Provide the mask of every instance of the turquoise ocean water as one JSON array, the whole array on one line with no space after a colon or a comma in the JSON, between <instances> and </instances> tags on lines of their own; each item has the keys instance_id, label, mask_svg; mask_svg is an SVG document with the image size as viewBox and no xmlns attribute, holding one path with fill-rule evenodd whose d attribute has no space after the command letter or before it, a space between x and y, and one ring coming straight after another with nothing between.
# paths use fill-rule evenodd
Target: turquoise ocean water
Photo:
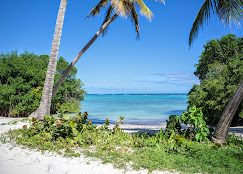
<instances>
[{"instance_id":1,"label":"turquoise ocean water","mask_svg":"<svg viewBox=\"0 0 243 174\"><path fill-rule=\"evenodd\" d=\"M94 124L103 123L105 119L109 119L111 123L116 123L120 116L125 117L124 123L129 124L138 124L157 125L165 121L170 115L175 114L180 114L187 109L187 94L116 94L102 95L90 94L86 94L84 101L81 102L82 108L81 112L87 111L89 115L89 120L92 120Z\"/></svg>"}]
</instances>

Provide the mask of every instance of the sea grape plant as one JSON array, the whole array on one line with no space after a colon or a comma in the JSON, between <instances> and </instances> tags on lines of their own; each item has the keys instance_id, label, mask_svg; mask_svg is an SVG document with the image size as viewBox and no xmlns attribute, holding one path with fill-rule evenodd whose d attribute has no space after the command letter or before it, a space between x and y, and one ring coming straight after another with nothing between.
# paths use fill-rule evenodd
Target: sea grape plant
<instances>
[{"instance_id":1,"label":"sea grape plant","mask_svg":"<svg viewBox=\"0 0 243 174\"><path fill-rule=\"evenodd\" d=\"M186 136L184 137L191 140L200 141L208 141L210 136L212 136L212 133L213 129L208 126L203 118L204 118L203 115L202 108L198 108L195 106L191 106L188 110L183 112L181 115L182 116L175 115L171 115L169 118L169 122L167 119L167 124L166 131L167 135L171 136L172 135L181 135ZM189 126L189 128L182 130L181 124L186 124L184 125Z\"/></svg>"}]
</instances>

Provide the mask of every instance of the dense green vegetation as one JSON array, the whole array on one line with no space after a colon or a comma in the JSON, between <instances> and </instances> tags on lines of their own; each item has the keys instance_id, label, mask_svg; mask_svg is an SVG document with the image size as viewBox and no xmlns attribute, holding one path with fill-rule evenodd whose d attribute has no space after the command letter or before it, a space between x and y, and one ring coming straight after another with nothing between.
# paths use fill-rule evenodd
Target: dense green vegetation
<instances>
[{"instance_id":1,"label":"dense green vegetation","mask_svg":"<svg viewBox=\"0 0 243 174\"><path fill-rule=\"evenodd\" d=\"M178 171L182 173L230 173L238 174L243 173L242 163L243 157L243 141L238 139L233 135L227 140L226 145L214 144L209 141L210 132L203 119L202 110L195 107L194 106L180 116L172 115L167 123L167 128L155 134L143 134L139 133L133 134L128 134L121 130L119 125L122 124L123 117L122 116L113 129L108 129L109 121L107 118L103 126L99 126L93 125L91 121L88 121L88 113L79 113L73 120L59 112L59 119L56 119L51 116L45 116L44 120L32 119L26 119L27 124L21 129L11 130L1 135L0 139L2 143L13 142L26 147L36 149L43 151L48 150L66 156L73 157L77 157L83 154L87 156L96 157L102 159L104 163L112 163L114 166L123 168L130 167L134 169L139 169L144 168L150 171L158 169L163 170ZM181 130L181 123L187 123L192 126L185 130ZM60 104L58 107L61 108Z\"/></svg>"},{"instance_id":2,"label":"dense green vegetation","mask_svg":"<svg viewBox=\"0 0 243 174\"><path fill-rule=\"evenodd\" d=\"M50 57L46 55L35 55L35 54L26 52L22 54L18 54L17 51L13 51L13 52L0 55L0 94L0 115L5 116L26 116L37 109L40 103L42 92L42 88L44 83L48 62ZM55 113L57 108L56 107L57 103L64 103L70 107L67 107L67 111L79 111L80 107L79 102L83 99L85 92L82 88L83 85L81 81L74 76L77 74L77 69L74 67L69 74L67 78L56 94L53 98L52 103L51 112ZM65 61L64 57L60 57L57 64L57 68L55 76L55 84L63 72L67 67L69 63Z\"/></svg>"},{"instance_id":3,"label":"dense green vegetation","mask_svg":"<svg viewBox=\"0 0 243 174\"><path fill-rule=\"evenodd\" d=\"M165 170L178 171L184 173L243 173L242 165L243 155L243 143L242 139L233 135L227 140L225 145L210 142L213 131L206 123L216 124L225 106L236 89L243 79L243 64L241 51L243 47L243 38L232 35L228 35L218 39L209 41L205 46L195 74L200 80L200 85L194 85L189 94L188 100L190 107L181 116L175 115L171 115L168 120L166 130L162 130L155 134L143 134L139 133L133 134L128 134L121 130L119 126L124 118L122 116L113 129L108 129L109 125L109 121L107 118L103 126L92 125L92 121L88 121L88 113L79 113L75 118L71 119L65 112L78 112L80 107L79 101L83 99L85 92L82 88L82 84L80 80L75 78L78 69L73 68L53 99L52 106L52 113L57 112L57 120L53 116L47 115L41 120L35 118L24 120L28 123L21 129L13 130L3 133L0 137L2 143L13 142L23 146L35 149L52 151L64 156L75 157L82 155L101 158L104 163L113 163L115 167L120 167L124 168L129 167L136 169L146 168L150 171L158 169ZM3 67L0 71L0 91L3 95L0 96L0 108L1 114L12 115L27 115L38 107L41 95L41 86L43 86L49 56L43 55L40 56L25 52L25 53L18 55L16 51L9 54L1 54L0 66ZM68 65L64 58L60 57L58 62L57 69L55 76L55 84ZM234 123L240 123L242 115L242 103L235 117ZM189 125L189 128L183 130L181 124Z\"/></svg>"},{"instance_id":4,"label":"dense green vegetation","mask_svg":"<svg viewBox=\"0 0 243 174\"><path fill-rule=\"evenodd\" d=\"M206 123L216 124L222 112L236 88L243 81L242 37L236 38L233 34L218 39L209 41L205 46L195 74L200 79L201 85L194 85L189 94L188 100L190 107L181 116L171 115L167 124L166 130L161 130L158 134L150 135L138 133L133 135L124 133L119 127L122 122L123 118L120 119L113 129L108 129L109 123L108 118L102 127L98 127L88 120L88 113L79 113L74 119L70 119L64 112L78 112L80 107L79 101L83 99L84 93L81 81L75 78L77 71L74 67L52 101L51 113L59 113L59 120L49 115L44 116L43 120L34 119L25 119L28 124L17 130L11 130L1 135L0 139L2 143L11 142L31 148L37 148L42 151L47 150L74 157L79 156L81 152L88 156L99 157L105 162L110 162L119 167L125 167L130 164L135 169L145 168L151 171L157 169L177 171L185 173L243 173L242 163L243 159L243 142L233 135L227 140L226 145L214 144L209 141L212 135L212 131ZM39 106L45 75L49 57L44 55L40 56L28 53L18 55L16 51L15 52L0 55L0 94L0 115L26 116ZM210 13L216 13L226 23L230 23L231 19L240 20L240 5L234 2L230 3L205 1L197 16L190 34L189 44L194 39L203 23L211 17ZM122 7L123 16L129 15L134 23L139 37L138 17L134 4L126 2ZM68 66L67 62L61 57L58 62L54 85ZM243 116L243 104L241 104L235 116L234 124L241 123ZM142 13L150 19L152 12L142 3L138 3ZM111 19L112 6L109 6L104 23ZM101 7L100 2L90 13L97 16ZM181 123L191 127L182 131Z\"/></svg>"},{"instance_id":5,"label":"dense green vegetation","mask_svg":"<svg viewBox=\"0 0 243 174\"><path fill-rule=\"evenodd\" d=\"M224 109L237 88L243 80L243 37L237 37L234 35L230 34L225 36L220 39L213 39L207 42L202 53L198 64L196 64L196 68L195 75L200 79L200 85L194 85L189 93L188 102L190 106L194 105L197 107L201 107L206 119L207 123L213 124L217 124L218 121ZM232 124L235 125L239 124L243 124L243 101L237 111L234 117Z\"/></svg>"}]
</instances>

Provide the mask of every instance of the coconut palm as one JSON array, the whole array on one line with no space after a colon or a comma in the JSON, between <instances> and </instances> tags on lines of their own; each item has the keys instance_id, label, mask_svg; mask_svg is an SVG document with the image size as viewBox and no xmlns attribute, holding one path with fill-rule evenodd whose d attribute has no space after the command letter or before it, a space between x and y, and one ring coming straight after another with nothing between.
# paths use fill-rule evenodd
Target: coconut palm
<instances>
[{"instance_id":1,"label":"coconut palm","mask_svg":"<svg viewBox=\"0 0 243 174\"><path fill-rule=\"evenodd\" d=\"M198 34L199 29L203 28L206 23L207 25L212 16L214 15L218 16L222 23L231 27L233 23L234 27L239 27L242 21L243 13L243 1L241 0L205 0L196 17L192 26L189 37L189 45L190 47L193 41L194 41ZM236 111L240 104L243 98L243 82L242 82L233 95L230 100L221 116L216 128L214 137L211 139L215 142L222 143L224 143L228 134L228 131L231 123Z\"/></svg>"},{"instance_id":2,"label":"coconut palm","mask_svg":"<svg viewBox=\"0 0 243 174\"><path fill-rule=\"evenodd\" d=\"M198 31L203 28L205 24L208 24L211 18L215 15L220 19L222 23L231 27L233 23L233 25L238 28L239 27L241 22L242 22L243 8L243 1L241 0L205 0L200 9L195 19L190 32L189 39L189 46L191 46L193 42L196 38L198 35Z\"/></svg>"},{"instance_id":3,"label":"coconut palm","mask_svg":"<svg viewBox=\"0 0 243 174\"><path fill-rule=\"evenodd\" d=\"M103 33L103 37L107 31L108 27L112 21L113 22L119 15L122 17L129 18L134 23L137 34L137 38L139 38L139 17L136 10L135 5L138 5L141 14L146 17L150 20L152 19L153 14L151 11L145 4L142 0L100 0L98 4L91 10L87 17L92 16L96 16L100 13L101 9L108 6L106 13L106 15L103 23L101 27L93 37L78 54L70 64L54 87L52 95L54 95L72 68L79 59L98 37L102 32ZM164 3L164 0L160 0L160 1ZM115 14L112 16L113 12Z\"/></svg>"},{"instance_id":4,"label":"coconut palm","mask_svg":"<svg viewBox=\"0 0 243 174\"><path fill-rule=\"evenodd\" d=\"M39 119L43 118L45 114L46 115L50 113L50 109L51 99L59 88L72 68L79 59L98 37L102 32L104 36L110 23L114 21L119 15L122 17L129 17L134 24L136 29L137 34L137 38L139 38L139 25L138 21L139 17L136 10L135 5L138 5L140 9L140 13L146 17L150 20L152 19L153 14L151 11L142 0L100 0L98 4L91 10L87 17L92 16L90 15L95 16L99 14L101 9L108 6L108 4L110 4L106 12L106 16L103 23L101 27L93 37L78 54L70 64L66 70L64 72L57 83L56 84L54 88L50 86L54 84L49 84L48 89L44 90L46 95L42 95L41 103L39 108L30 115L28 116L30 117L34 117L38 116ZM164 0L154 0L156 1L160 1L164 3L165 3ZM111 14L115 13L113 16ZM54 68L52 65L53 69L51 70L54 70ZM44 88L47 86L45 84ZM53 89L51 92L49 90ZM58 14L59 16L59 11ZM63 14L66 12L62 13Z\"/></svg>"},{"instance_id":5,"label":"coconut palm","mask_svg":"<svg viewBox=\"0 0 243 174\"><path fill-rule=\"evenodd\" d=\"M38 109L38 118L42 118L46 115L50 114L50 110L51 104L52 94L54 79L55 73L56 71L57 59L59 51L59 47L61 38L62 30L64 19L66 8L68 0L61 0L60 4L57 18L56 23L55 30L53 38L52 45L49 62L45 80L44 87L41 100L40 105Z\"/></svg>"},{"instance_id":6,"label":"coconut palm","mask_svg":"<svg viewBox=\"0 0 243 174\"><path fill-rule=\"evenodd\" d=\"M212 139L214 142L219 143L225 143L228 133L230 125L237 110L243 98L243 82L242 82L239 87L238 87L228 103L221 116L216 128L214 136Z\"/></svg>"}]
</instances>

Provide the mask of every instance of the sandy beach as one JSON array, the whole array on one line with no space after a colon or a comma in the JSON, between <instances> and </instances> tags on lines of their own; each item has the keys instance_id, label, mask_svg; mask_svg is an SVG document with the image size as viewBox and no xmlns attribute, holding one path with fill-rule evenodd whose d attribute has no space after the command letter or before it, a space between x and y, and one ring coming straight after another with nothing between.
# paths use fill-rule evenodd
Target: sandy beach
<instances>
[{"instance_id":1,"label":"sandy beach","mask_svg":"<svg viewBox=\"0 0 243 174\"><path fill-rule=\"evenodd\" d=\"M89 174L105 174L109 173L116 174L124 173L139 174L143 174L148 173L148 170L141 170L137 171L129 169L125 170L119 169L114 168L112 164L102 164L102 161L98 159L86 158L83 156L73 158L63 157L57 154L49 153L44 153L44 154L37 150L32 150L25 148L20 147L13 144L4 144L0 143L0 174L29 174L33 173L38 174L57 174L55 173L64 174L74 174L78 173ZM132 133L140 131L141 132L145 132L147 131L152 133L158 131L162 128L164 129L166 125L165 124L157 125L122 125L122 129L127 132ZM15 121L21 120L21 118L12 118L0 117L0 134L10 129L16 129L21 127L26 124L21 122L14 125L9 123ZM238 137L239 135L243 136L243 127L230 128L230 134L235 133ZM167 174L172 173L167 171L153 171L153 173L158 174ZM110 125L111 128L114 125Z\"/></svg>"}]
</instances>

